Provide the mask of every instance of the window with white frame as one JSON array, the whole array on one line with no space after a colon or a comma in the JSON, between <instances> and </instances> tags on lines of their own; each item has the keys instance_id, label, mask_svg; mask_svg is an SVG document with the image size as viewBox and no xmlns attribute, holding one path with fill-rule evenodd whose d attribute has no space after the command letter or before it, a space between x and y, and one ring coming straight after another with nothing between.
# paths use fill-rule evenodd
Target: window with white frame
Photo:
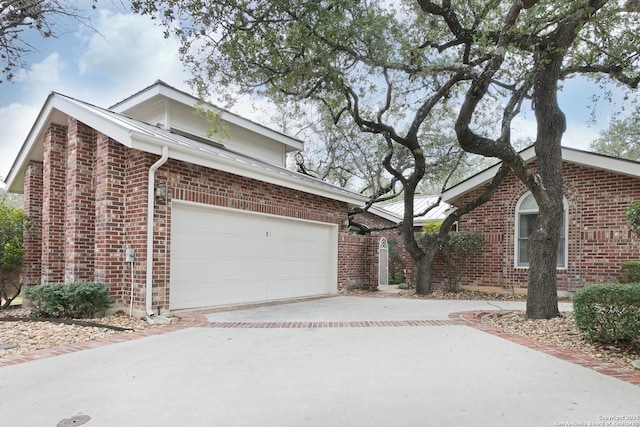
<instances>
[{"instance_id":1,"label":"window with white frame","mask_svg":"<svg viewBox=\"0 0 640 427\"><path fill-rule=\"evenodd\" d=\"M521 197L516 206L515 263L516 267L528 267L530 259L530 237L534 229L538 214L538 206L532 194L529 192ZM563 217L560 236L557 253L557 267L561 268L565 268L567 264L567 244L566 233L567 215L566 200L563 200Z\"/></svg>"}]
</instances>

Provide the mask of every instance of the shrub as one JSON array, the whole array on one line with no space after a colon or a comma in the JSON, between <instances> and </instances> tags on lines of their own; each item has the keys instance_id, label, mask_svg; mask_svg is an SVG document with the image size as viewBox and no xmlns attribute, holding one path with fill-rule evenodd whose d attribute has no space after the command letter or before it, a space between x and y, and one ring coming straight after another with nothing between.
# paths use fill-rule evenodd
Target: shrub
<instances>
[{"instance_id":1,"label":"shrub","mask_svg":"<svg viewBox=\"0 0 640 427\"><path fill-rule=\"evenodd\" d=\"M484 245L484 237L480 234L473 232L450 232L447 236L447 240L439 246L437 249L442 258L447 279L446 286L447 291L457 292L462 276L463 268L467 259L473 254L481 250ZM438 233L432 232L422 232L416 234L416 239L418 243L424 246L430 247L435 244Z\"/></svg>"},{"instance_id":2,"label":"shrub","mask_svg":"<svg viewBox=\"0 0 640 427\"><path fill-rule=\"evenodd\" d=\"M422 227L422 232L429 233L437 233L439 230L444 221L445 220L426 220Z\"/></svg>"},{"instance_id":3,"label":"shrub","mask_svg":"<svg viewBox=\"0 0 640 427\"><path fill-rule=\"evenodd\" d=\"M35 316L46 317L81 318L93 317L97 313L106 310L113 300L108 294L108 290L106 286L100 283L86 282L74 282L72 283L50 283L31 287L25 290L25 295L30 301L31 314Z\"/></svg>"},{"instance_id":4,"label":"shrub","mask_svg":"<svg viewBox=\"0 0 640 427\"><path fill-rule=\"evenodd\" d=\"M625 218L631 230L640 238L640 202L637 201L630 204L625 210Z\"/></svg>"},{"instance_id":5,"label":"shrub","mask_svg":"<svg viewBox=\"0 0 640 427\"><path fill-rule=\"evenodd\" d=\"M621 269L621 274L620 283L640 283L640 261L630 261L622 264Z\"/></svg>"},{"instance_id":6,"label":"shrub","mask_svg":"<svg viewBox=\"0 0 640 427\"><path fill-rule=\"evenodd\" d=\"M21 286L19 282L19 277L23 259L23 233L29 227L29 223L28 219L21 209L14 207L4 198L0 198L0 298L5 303L0 302L0 308L7 308L11 303L20 293Z\"/></svg>"},{"instance_id":7,"label":"shrub","mask_svg":"<svg viewBox=\"0 0 640 427\"><path fill-rule=\"evenodd\" d=\"M578 290L573 298L574 314L577 327L593 340L608 342L630 340L640 337L640 284L634 283L632 284L595 284Z\"/></svg>"}]
</instances>

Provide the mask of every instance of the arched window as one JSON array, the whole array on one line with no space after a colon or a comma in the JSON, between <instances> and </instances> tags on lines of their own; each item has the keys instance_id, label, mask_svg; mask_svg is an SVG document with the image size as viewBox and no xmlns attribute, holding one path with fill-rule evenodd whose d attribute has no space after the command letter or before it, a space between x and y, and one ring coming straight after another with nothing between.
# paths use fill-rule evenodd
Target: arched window
<instances>
[{"instance_id":1,"label":"arched window","mask_svg":"<svg viewBox=\"0 0 640 427\"><path fill-rule=\"evenodd\" d=\"M528 267L530 258L530 237L534 229L538 214L538 206L532 194L529 192L521 197L516 206L515 231L515 267ZM557 253L557 268L566 268L567 264L567 241L566 237L567 211L567 204L565 199L563 199L563 219Z\"/></svg>"}]
</instances>

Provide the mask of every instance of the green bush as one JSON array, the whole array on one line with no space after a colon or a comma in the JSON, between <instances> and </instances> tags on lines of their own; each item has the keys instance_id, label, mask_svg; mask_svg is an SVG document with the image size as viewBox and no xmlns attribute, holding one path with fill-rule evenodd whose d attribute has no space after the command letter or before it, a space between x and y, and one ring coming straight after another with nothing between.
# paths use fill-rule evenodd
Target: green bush
<instances>
[{"instance_id":1,"label":"green bush","mask_svg":"<svg viewBox=\"0 0 640 427\"><path fill-rule=\"evenodd\" d=\"M473 254L481 250L484 245L484 237L478 233L470 232L450 232L447 241L440 246L439 250L442 255L447 276L447 290L457 293L462 274L463 268L467 259Z\"/></svg>"},{"instance_id":2,"label":"green bush","mask_svg":"<svg viewBox=\"0 0 640 427\"><path fill-rule=\"evenodd\" d=\"M596 284L588 286L577 291L573 298L574 314L577 327L593 340L608 342L630 340L640 338L640 283L630 284Z\"/></svg>"},{"instance_id":3,"label":"green bush","mask_svg":"<svg viewBox=\"0 0 640 427\"><path fill-rule=\"evenodd\" d=\"M19 278L23 260L23 235L25 230L29 230L29 220L21 209L13 206L8 199L0 195L0 301L0 308L7 308L16 297L20 294L21 286Z\"/></svg>"},{"instance_id":4,"label":"green bush","mask_svg":"<svg viewBox=\"0 0 640 427\"><path fill-rule=\"evenodd\" d=\"M42 317L85 318L93 317L97 313L106 310L113 300L108 294L108 288L101 283L85 282L74 282L72 283L49 283L31 287L25 290L25 295L30 301L31 315Z\"/></svg>"},{"instance_id":5,"label":"green bush","mask_svg":"<svg viewBox=\"0 0 640 427\"><path fill-rule=\"evenodd\" d=\"M620 283L640 283L640 261L630 261L622 264L621 269L621 274Z\"/></svg>"},{"instance_id":6,"label":"green bush","mask_svg":"<svg viewBox=\"0 0 640 427\"><path fill-rule=\"evenodd\" d=\"M637 201L630 204L625 210L625 218L631 230L640 238L640 202Z\"/></svg>"},{"instance_id":7,"label":"green bush","mask_svg":"<svg viewBox=\"0 0 640 427\"><path fill-rule=\"evenodd\" d=\"M447 240L441 244L436 249L442 258L447 279L445 285L447 291L457 292L462 278L462 273L467 259L472 255L480 251L484 245L484 238L480 233L460 231L461 232L449 232L447 236ZM435 232L420 232L416 234L416 240L420 245L429 249L434 247L438 234Z\"/></svg>"}]
</instances>

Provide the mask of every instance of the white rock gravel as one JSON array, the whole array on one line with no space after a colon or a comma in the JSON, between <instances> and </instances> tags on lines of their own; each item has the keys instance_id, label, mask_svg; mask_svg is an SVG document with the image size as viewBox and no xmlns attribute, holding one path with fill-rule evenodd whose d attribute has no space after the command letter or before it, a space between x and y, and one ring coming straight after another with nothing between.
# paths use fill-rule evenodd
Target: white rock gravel
<instances>
[{"instance_id":1,"label":"white rock gravel","mask_svg":"<svg viewBox=\"0 0 640 427\"><path fill-rule=\"evenodd\" d=\"M131 329L126 331L119 331L107 328L77 325L72 325L54 322L40 321L0 321L0 345L18 345L14 348L0 350L0 359L41 349L49 348L95 340L118 334L125 334L151 327L162 327L162 325L149 325L145 320L131 317L121 313L111 316L89 320L95 323ZM28 311L21 309L0 310L0 317L28 317Z\"/></svg>"}]
</instances>

